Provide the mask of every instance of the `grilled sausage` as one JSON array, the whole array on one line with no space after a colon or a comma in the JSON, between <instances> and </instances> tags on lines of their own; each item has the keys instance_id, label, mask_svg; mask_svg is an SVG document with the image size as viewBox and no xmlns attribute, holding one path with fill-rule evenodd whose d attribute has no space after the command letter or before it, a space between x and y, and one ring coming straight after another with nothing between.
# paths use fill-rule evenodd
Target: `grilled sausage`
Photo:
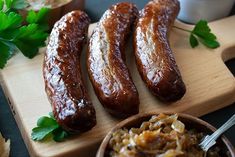
<instances>
[{"instance_id":1,"label":"grilled sausage","mask_svg":"<svg viewBox=\"0 0 235 157\"><path fill-rule=\"evenodd\" d=\"M140 13L140 16L136 23L136 26L134 34L134 41L133 39L135 56L138 70L143 80L152 93L164 101L174 101L178 100L182 98L186 91L185 85L183 81L179 70L177 66L171 49L169 44L168 35L170 30L179 11L180 6L178 0L154 0L150 1Z\"/></svg>"},{"instance_id":2,"label":"grilled sausage","mask_svg":"<svg viewBox=\"0 0 235 157\"><path fill-rule=\"evenodd\" d=\"M88 28L90 21L89 17L82 11L73 11L64 16L55 24L50 36L49 45L48 43L47 49L44 60L44 65L43 72L45 84L45 89L52 107L54 115L58 123L66 130L73 133L79 132L86 131L92 128L96 123L95 110L90 100L87 92L85 88L81 74L80 60L83 44L86 38Z\"/></svg>"},{"instance_id":3,"label":"grilled sausage","mask_svg":"<svg viewBox=\"0 0 235 157\"><path fill-rule=\"evenodd\" d=\"M118 3L118 4L111 6L104 14L99 23L94 30L89 42L87 61L87 64L89 76L96 94L101 103L108 112L115 116L120 117L125 117L134 114L138 113L139 107L139 98L137 90L133 82L127 67L125 63L125 43L131 30L131 26L135 20L138 13L136 6L130 3Z\"/></svg>"}]
</instances>

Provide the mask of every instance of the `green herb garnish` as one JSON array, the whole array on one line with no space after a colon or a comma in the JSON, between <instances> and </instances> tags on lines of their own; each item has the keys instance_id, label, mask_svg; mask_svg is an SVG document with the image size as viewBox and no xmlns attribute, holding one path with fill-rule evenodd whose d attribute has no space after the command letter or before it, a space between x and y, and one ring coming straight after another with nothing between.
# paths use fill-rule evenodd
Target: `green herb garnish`
<instances>
[{"instance_id":1,"label":"green herb garnish","mask_svg":"<svg viewBox=\"0 0 235 157\"><path fill-rule=\"evenodd\" d=\"M29 5L25 0L0 0L0 69L4 68L8 60L18 51L22 52L23 55L29 58L32 58L38 54L39 48L45 46L45 40L47 39L48 35L47 31L49 27L47 21L49 10L48 8L43 8L39 11L37 13L33 11L29 11L25 22L21 14L19 14L17 9L23 9Z\"/></svg>"},{"instance_id":2,"label":"green herb garnish","mask_svg":"<svg viewBox=\"0 0 235 157\"><path fill-rule=\"evenodd\" d=\"M47 30L49 29L48 24L48 14L50 10L51 9L46 8L42 8L36 13L35 11L31 10L28 12L28 17L27 15L26 20L29 24L33 24L35 23L39 25L40 29L48 31Z\"/></svg>"},{"instance_id":3,"label":"green herb garnish","mask_svg":"<svg viewBox=\"0 0 235 157\"><path fill-rule=\"evenodd\" d=\"M200 20L195 26L193 30L188 30L174 26L176 28L190 33L190 36L189 41L192 48L194 48L199 45L199 42L206 46L206 47L214 49L220 46L219 42L217 41L217 37L211 31L211 30L208 25L208 22L204 20Z\"/></svg>"},{"instance_id":4,"label":"green herb garnish","mask_svg":"<svg viewBox=\"0 0 235 157\"><path fill-rule=\"evenodd\" d=\"M54 141L59 142L63 141L63 140L69 136L69 133L63 130L56 121L52 113L49 113L50 117L44 116L38 119L37 123L37 127L36 127L32 129L31 138L36 141L40 141L45 139L48 138L52 138Z\"/></svg>"}]
</instances>

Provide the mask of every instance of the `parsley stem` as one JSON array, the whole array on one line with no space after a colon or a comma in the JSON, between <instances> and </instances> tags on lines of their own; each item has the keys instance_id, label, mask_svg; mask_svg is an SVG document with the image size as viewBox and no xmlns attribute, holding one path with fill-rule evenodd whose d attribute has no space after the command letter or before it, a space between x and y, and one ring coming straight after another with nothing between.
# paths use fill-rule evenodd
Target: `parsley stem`
<instances>
[{"instance_id":1,"label":"parsley stem","mask_svg":"<svg viewBox=\"0 0 235 157\"><path fill-rule=\"evenodd\" d=\"M0 41L10 43L8 42L13 42L13 40L3 39L5 38L0 37Z\"/></svg>"},{"instance_id":2,"label":"parsley stem","mask_svg":"<svg viewBox=\"0 0 235 157\"><path fill-rule=\"evenodd\" d=\"M187 32L192 33L192 31L185 29L175 26L173 26L174 28L182 30Z\"/></svg>"},{"instance_id":3,"label":"parsley stem","mask_svg":"<svg viewBox=\"0 0 235 157\"><path fill-rule=\"evenodd\" d=\"M10 40L5 39L0 37L0 41L10 42L8 41Z\"/></svg>"}]
</instances>

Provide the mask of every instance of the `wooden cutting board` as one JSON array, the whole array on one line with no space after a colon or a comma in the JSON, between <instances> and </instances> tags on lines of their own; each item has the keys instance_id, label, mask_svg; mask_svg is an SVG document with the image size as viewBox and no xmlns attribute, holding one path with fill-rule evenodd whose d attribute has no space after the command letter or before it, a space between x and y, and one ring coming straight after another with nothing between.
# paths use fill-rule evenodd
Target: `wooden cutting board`
<instances>
[{"instance_id":1,"label":"wooden cutting board","mask_svg":"<svg viewBox=\"0 0 235 157\"><path fill-rule=\"evenodd\" d=\"M178 65L182 74L184 82L186 83L187 91L182 100L171 104L163 104L149 92L141 80L136 68L131 46L127 49L127 63L139 92L140 98L140 113L148 111L157 111L162 112L167 111L188 113L196 116L200 116L219 109L235 102L235 79L223 62L234 57L235 57L235 16L210 23L210 27L217 36L222 46L214 50L208 49L202 45L196 48L192 49L188 42L188 34L179 30L173 29L170 36L171 45ZM42 71L43 54L46 50L41 48L41 53L32 60L27 59L20 54L18 54L11 59L5 69L0 72L1 83L9 102L11 108L31 156L49 157L53 156L57 157L61 156L72 157L88 157L94 155L99 144L107 132L120 120L114 119L105 112L94 94L93 89L89 81L86 71L84 72L89 93L95 106L97 114L97 125L90 131L79 135L73 136L64 142L58 143L51 141L39 142L35 142L30 139L31 130L36 124L37 119L41 116L46 115L51 111L51 108L44 90ZM176 21L175 25L188 29L192 27ZM90 25L89 34L90 34L95 25ZM81 64L85 70L85 64ZM83 57L83 62L86 60Z\"/></svg>"}]
</instances>

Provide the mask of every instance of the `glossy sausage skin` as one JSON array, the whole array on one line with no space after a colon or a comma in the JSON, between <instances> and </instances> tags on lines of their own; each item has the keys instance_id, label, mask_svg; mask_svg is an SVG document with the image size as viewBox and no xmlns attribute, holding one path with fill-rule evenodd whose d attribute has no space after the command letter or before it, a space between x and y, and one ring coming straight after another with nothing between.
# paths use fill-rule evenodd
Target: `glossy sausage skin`
<instances>
[{"instance_id":1,"label":"glossy sausage skin","mask_svg":"<svg viewBox=\"0 0 235 157\"><path fill-rule=\"evenodd\" d=\"M138 13L136 6L130 3L118 3L118 4L111 6L111 8L105 12L99 23L94 30L89 42L88 54L87 59L87 64L89 76L96 94L101 103L108 112L117 117L124 117L138 113L139 109L139 99L138 92L133 82L129 72L125 63L125 44L131 31L131 27L135 20Z\"/></svg>"},{"instance_id":2,"label":"glossy sausage skin","mask_svg":"<svg viewBox=\"0 0 235 157\"><path fill-rule=\"evenodd\" d=\"M64 16L55 24L50 36L49 45L48 43L47 49L44 60L44 65L43 72L45 84L45 89L52 107L54 115L58 123L66 130L70 132L75 133L89 130L96 125L96 121L95 110L93 106L85 88L81 74L80 59L84 42L86 40L87 32L90 21L89 17L85 13L81 11L73 11Z\"/></svg>"},{"instance_id":3,"label":"glossy sausage skin","mask_svg":"<svg viewBox=\"0 0 235 157\"><path fill-rule=\"evenodd\" d=\"M175 101L181 99L186 92L186 88L181 76L180 72L177 66L174 58L173 53L170 47L168 37L169 32L179 11L180 6L178 0L154 0L150 1L140 13L140 16L136 23L136 26L134 34L134 49L138 70L143 80L147 86L152 92L156 96L163 101Z\"/></svg>"}]
</instances>

